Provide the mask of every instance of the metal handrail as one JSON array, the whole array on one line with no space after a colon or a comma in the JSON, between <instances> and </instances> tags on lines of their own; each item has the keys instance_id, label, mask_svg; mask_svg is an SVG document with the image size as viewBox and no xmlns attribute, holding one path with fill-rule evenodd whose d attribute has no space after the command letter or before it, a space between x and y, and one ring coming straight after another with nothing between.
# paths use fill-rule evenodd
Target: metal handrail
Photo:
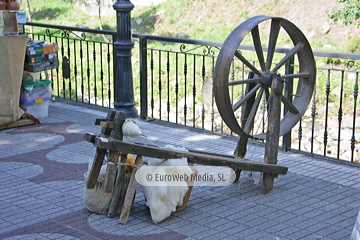
<instances>
[{"instance_id":1,"label":"metal handrail","mask_svg":"<svg viewBox=\"0 0 360 240\"><path fill-rule=\"evenodd\" d=\"M223 44L222 42L208 41L197 40L191 39L178 38L158 36L153 35L139 34L132 34L133 38L136 38L148 40L152 40L168 42L176 43L191 44L209 46L217 47L221 48ZM315 57L319 57L340 58L358 60L360 60L360 53L353 53L335 52L315 50L313 50L313 53ZM252 45L241 44L238 49L247 50L251 50L251 51L255 50L254 46ZM277 47L274 52L281 53L287 53L290 49L291 48L281 47ZM263 50L267 53L268 48L265 46L263 46Z\"/></svg>"},{"instance_id":2,"label":"metal handrail","mask_svg":"<svg viewBox=\"0 0 360 240\"><path fill-rule=\"evenodd\" d=\"M49 28L66 30L71 31L86 32L90 33L99 34L111 35L114 37L116 37L117 32L116 31L106 30L92 29L88 28L74 27L58 25L54 25L41 23L31 22L26 22L25 26L26 25L38 27Z\"/></svg>"}]
</instances>

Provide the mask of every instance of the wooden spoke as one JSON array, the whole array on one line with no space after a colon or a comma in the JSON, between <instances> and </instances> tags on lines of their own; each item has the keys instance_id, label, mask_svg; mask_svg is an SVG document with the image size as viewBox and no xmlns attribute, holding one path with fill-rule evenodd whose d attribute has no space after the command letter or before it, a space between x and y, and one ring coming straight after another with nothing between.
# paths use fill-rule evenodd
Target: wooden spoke
<instances>
[{"instance_id":1,"label":"wooden spoke","mask_svg":"<svg viewBox=\"0 0 360 240\"><path fill-rule=\"evenodd\" d=\"M281 100L287 108L291 113L298 114L299 112L299 110L295 107L291 101L282 95L281 98Z\"/></svg>"},{"instance_id":2,"label":"wooden spoke","mask_svg":"<svg viewBox=\"0 0 360 240\"><path fill-rule=\"evenodd\" d=\"M241 61L248 67L256 74L259 76L263 76L262 75L258 69L253 65L245 59L241 53L237 51L235 51L235 56Z\"/></svg>"},{"instance_id":3,"label":"wooden spoke","mask_svg":"<svg viewBox=\"0 0 360 240\"><path fill-rule=\"evenodd\" d=\"M251 79L238 80L229 82L228 86L229 85L230 86L242 84L251 83L256 83L261 79L259 78L249 78Z\"/></svg>"},{"instance_id":4,"label":"wooden spoke","mask_svg":"<svg viewBox=\"0 0 360 240\"><path fill-rule=\"evenodd\" d=\"M276 44L278 37L281 25L281 20L279 19L274 19L271 21L270 38L269 36L268 50L266 64L266 70L269 71L272 63L273 58L275 51Z\"/></svg>"},{"instance_id":5,"label":"wooden spoke","mask_svg":"<svg viewBox=\"0 0 360 240\"><path fill-rule=\"evenodd\" d=\"M256 93L256 92L261 86L262 85L258 84L252 89L247 93L246 93L244 97L243 97L237 102L232 106L233 111L235 111L239 108L248 100L250 100L248 99Z\"/></svg>"},{"instance_id":6,"label":"wooden spoke","mask_svg":"<svg viewBox=\"0 0 360 240\"><path fill-rule=\"evenodd\" d=\"M301 50L305 45L306 44L302 42L298 42L295 47L290 50L285 56L272 70L274 72L275 72L283 66L290 58Z\"/></svg>"},{"instance_id":7,"label":"wooden spoke","mask_svg":"<svg viewBox=\"0 0 360 240\"><path fill-rule=\"evenodd\" d=\"M309 73L303 72L305 73L290 74L286 75L282 75L281 78L286 79L301 78L307 78L311 75Z\"/></svg>"},{"instance_id":8,"label":"wooden spoke","mask_svg":"<svg viewBox=\"0 0 360 240\"><path fill-rule=\"evenodd\" d=\"M260 37L258 25L251 30L251 32L255 49L259 62L260 66L263 72L264 71L266 70L265 65L264 56L262 47Z\"/></svg>"},{"instance_id":9,"label":"wooden spoke","mask_svg":"<svg viewBox=\"0 0 360 240\"><path fill-rule=\"evenodd\" d=\"M250 134L251 129L253 125L255 117L261 101L262 96L264 92L264 90L265 89L261 88L257 96L249 113L244 127L243 130L248 134Z\"/></svg>"}]
</instances>

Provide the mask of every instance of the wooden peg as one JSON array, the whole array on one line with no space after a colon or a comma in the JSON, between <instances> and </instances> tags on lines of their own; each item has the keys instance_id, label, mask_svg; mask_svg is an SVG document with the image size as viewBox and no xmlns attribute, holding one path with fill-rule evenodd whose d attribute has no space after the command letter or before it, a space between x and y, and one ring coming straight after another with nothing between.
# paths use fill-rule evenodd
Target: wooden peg
<instances>
[{"instance_id":1,"label":"wooden peg","mask_svg":"<svg viewBox=\"0 0 360 240\"><path fill-rule=\"evenodd\" d=\"M113 137L118 140L122 141L123 140L122 127L122 126L125 121L126 117L126 113L124 112L116 112L114 119L115 125L113 131Z\"/></svg>"},{"instance_id":2,"label":"wooden peg","mask_svg":"<svg viewBox=\"0 0 360 240\"><path fill-rule=\"evenodd\" d=\"M112 129L107 127L104 127L103 129L102 127L101 134L105 136L109 136L111 133ZM106 121L113 121L115 117L116 113L116 111L110 111L107 116Z\"/></svg>"},{"instance_id":3,"label":"wooden peg","mask_svg":"<svg viewBox=\"0 0 360 240\"><path fill-rule=\"evenodd\" d=\"M100 127L104 128L108 128L113 129L114 127L114 122L102 121L100 123Z\"/></svg>"},{"instance_id":4,"label":"wooden peg","mask_svg":"<svg viewBox=\"0 0 360 240\"><path fill-rule=\"evenodd\" d=\"M96 118L94 125L101 125L99 124L103 121L106 121L107 119L98 118L97 120Z\"/></svg>"}]
</instances>

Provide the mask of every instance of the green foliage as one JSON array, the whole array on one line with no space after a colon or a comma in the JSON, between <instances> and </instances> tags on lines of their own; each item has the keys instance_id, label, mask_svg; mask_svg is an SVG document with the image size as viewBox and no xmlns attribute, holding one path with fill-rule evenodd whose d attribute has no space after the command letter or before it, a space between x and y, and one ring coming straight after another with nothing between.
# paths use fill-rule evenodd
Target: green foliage
<instances>
[{"instance_id":1,"label":"green foliage","mask_svg":"<svg viewBox=\"0 0 360 240\"><path fill-rule=\"evenodd\" d=\"M132 13L132 19L135 20L139 18L141 18L143 20L141 24L137 25L138 24L134 24L133 28L136 33L151 34L152 34L154 30L154 26L156 21L156 13L158 10L159 9L155 6L150 6L150 7L145 10L146 11L139 9L134 9L134 11Z\"/></svg>"},{"instance_id":2,"label":"green foliage","mask_svg":"<svg viewBox=\"0 0 360 240\"><path fill-rule=\"evenodd\" d=\"M245 10L243 10L240 14L241 17L246 20L250 18L249 16L249 12Z\"/></svg>"},{"instance_id":3,"label":"green foliage","mask_svg":"<svg viewBox=\"0 0 360 240\"><path fill-rule=\"evenodd\" d=\"M354 39L350 39L347 43L345 47L345 51L354 53L357 52L357 53L360 52L360 38L356 38Z\"/></svg>"},{"instance_id":4,"label":"green foliage","mask_svg":"<svg viewBox=\"0 0 360 240\"><path fill-rule=\"evenodd\" d=\"M323 58L323 60L324 60L326 64L333 64L337 65L341 64L341 60L336 58L326 57L328 58Z\"/></svg>"},{"instance_id":5,"label":"green foliage","mask_svg":"<svg viewBox=\"0 0 360 240\"><path fill-rule=\"evenodd\" d=\"M336 22L341 20L343 24L348 25L353 24L357 24L357 27L360 28L360 21L359 23L360 15L360 0L338 0L339 3L342 3L347 4L342 8L334 11L329 14L329 17L335 21Z\"/></svg>"}]
</instances>

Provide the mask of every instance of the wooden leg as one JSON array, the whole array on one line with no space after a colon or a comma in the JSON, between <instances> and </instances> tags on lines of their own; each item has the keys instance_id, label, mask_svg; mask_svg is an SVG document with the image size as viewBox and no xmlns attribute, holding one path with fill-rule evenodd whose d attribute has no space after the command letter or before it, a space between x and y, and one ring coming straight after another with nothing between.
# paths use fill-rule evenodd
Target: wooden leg
<instances>
[{"instance_id":1,"label":"wooden leg","mask_svg":"<svg viewBox=\"0 0 360 240\"><path fill-rule=\"evenodd\" d=\"M242 107L242 113L241 126L246 132L250 132L251 129L248 128L253 125L253 121L252 119L251 124L245 124L247 123L249 114L253 106L255 99L255 95L250 98L246 102ZM235 150L234 155L238 157L243 158L245 157L247 151L248 137L246 136L241 136L241 134L238 138L237 146ZM246 85L246 92L248 92L252 90L256 85L257 84L251 83ZM240 178L241 170L239 169L237 170L236 171L236 178L234 182L238 182L239 178ZM249 79L254 77L254 73L253 72L249 72L248 77Z\"/></svg>"},{"instance_id":2,"label":"wooden leg","mask_svg":"<svg viewBox=\"0 0 360 240\"><path fill-rule=\"evenodd\" d=\"M278 77L274 77L272 84L272 91L269 100L268 126L266 140L265 151L264 162L273 164L277 163L278 150L279 146L280 119L281 105L281 98L283 83ZM274 178L276 175L269 173L263 173L263 193L266 194L270 192L273 188Z\"/></svg>"},{"instance_id":3,"label":"wooden leg","mask_svg":"<svg viewBox=\"0 0 360 240\"><path fill-rule=\"evenodd\" d=\"M267 193L271 192L271 191L273 188L274 179L275 175L270 173L263 173L263 183L262 188L263 194L267 194Z\"/></svg>"},{"instance_id":4,"label":"wooden leg","mask_svg":"<svg viewBox=\"0 0 360 240\"><path fill-rule=\"evenodd\" d=\"M104 152L101 149L97 148L97 152L95 154L92 166L88 173L87 188L90 189L94 188L97 182L98 176L100 172L101 167L103 163L103 160L105 156Z\"/></svg>"},{"instance_id":5,"label":"wooden leg","mask_svg":"<svg viewBox=\"0 0 360 240\"><path fill-rule=\"evenodd\" d=\"M239 181L242 170L238 169L233 170L235 171L235 178L234 183L238 182Z\"/></svg>"},{"instance_id":6,"label":"wooden leg","mask_svg":"<svg viewBox=\"0 0 360 240\"><path fill-rule=\"evenodd\" d=\"M247 149L248 138L245 136L239 136L238 139L236 150L235 149L234 155L241 158L244 158L246 153ZM239 178L240 178L241 170L239 169L234 169L235 173L236 173L236 177L234 182L238 182Z\"/></svg>"},{"instance_id":7,"label":"wooden leg","mask_svg":"<svg viewBox=\"0 0 360 240\"><path fill-rule=\"evenodd\" d=\"M116 175L117 171L117 165L111 162L109 162L107 166L107 168L104 185L105 191L105 193L110 193L112 192L114 188ZM118 157L118 153L111 151L110 154L110 160L113 161L117 162Z\"/></svg>"},{"instance_id":8,"label":"wooden leg","mask_svg":"<svg viewBox=\"0 0 360 240\"><path fill-rule=\"evenodd\" d=\"M135 173L136 175L137 168L133 167L133 168L129 184L127 189L125 198L120 217L119 222L121 224L126 224L130 213L135 196L136 190L137 182L135 178ZM135 160L135 165L141 165L142 163L142 156L140 156L138 155Z\"/></svg>"},{"instance_id":9,"label":"wooden leg","mask_svg":"<svg viewBox=\"0 0 360 240\"><path fill-rule=\"evenodd\" d=\"M125 165L118 165L117 170L117 174L116 179L115 186L113 190L110 204L108 213L108 217L112 218L115 217L117 208L118 202L120 196L121 190L123 186L125 179L125 173L126 173L125 169ZM124 163L126 162L126 156L124 155L125 156L121 156L121 162Z\"/></svg>"},{"instance_id":10,"label":"wooden leg","mask_svg":"<svg viewBox=\"0 0 360 240\"><path fill-rule=\"evenodd\" d=\"M105 155L105 150L104 150L97 148L96 151L91 169L89 170L88 175L87 188L90 189L94 188L96 184L97 180ZM101 130L101 135L106 136L110 135L112 129L107 127L103 127ZM107 114L106 121L112 121L114 117L116 112L115 111L111 111Z\"/></svg>"}]
</instances>

